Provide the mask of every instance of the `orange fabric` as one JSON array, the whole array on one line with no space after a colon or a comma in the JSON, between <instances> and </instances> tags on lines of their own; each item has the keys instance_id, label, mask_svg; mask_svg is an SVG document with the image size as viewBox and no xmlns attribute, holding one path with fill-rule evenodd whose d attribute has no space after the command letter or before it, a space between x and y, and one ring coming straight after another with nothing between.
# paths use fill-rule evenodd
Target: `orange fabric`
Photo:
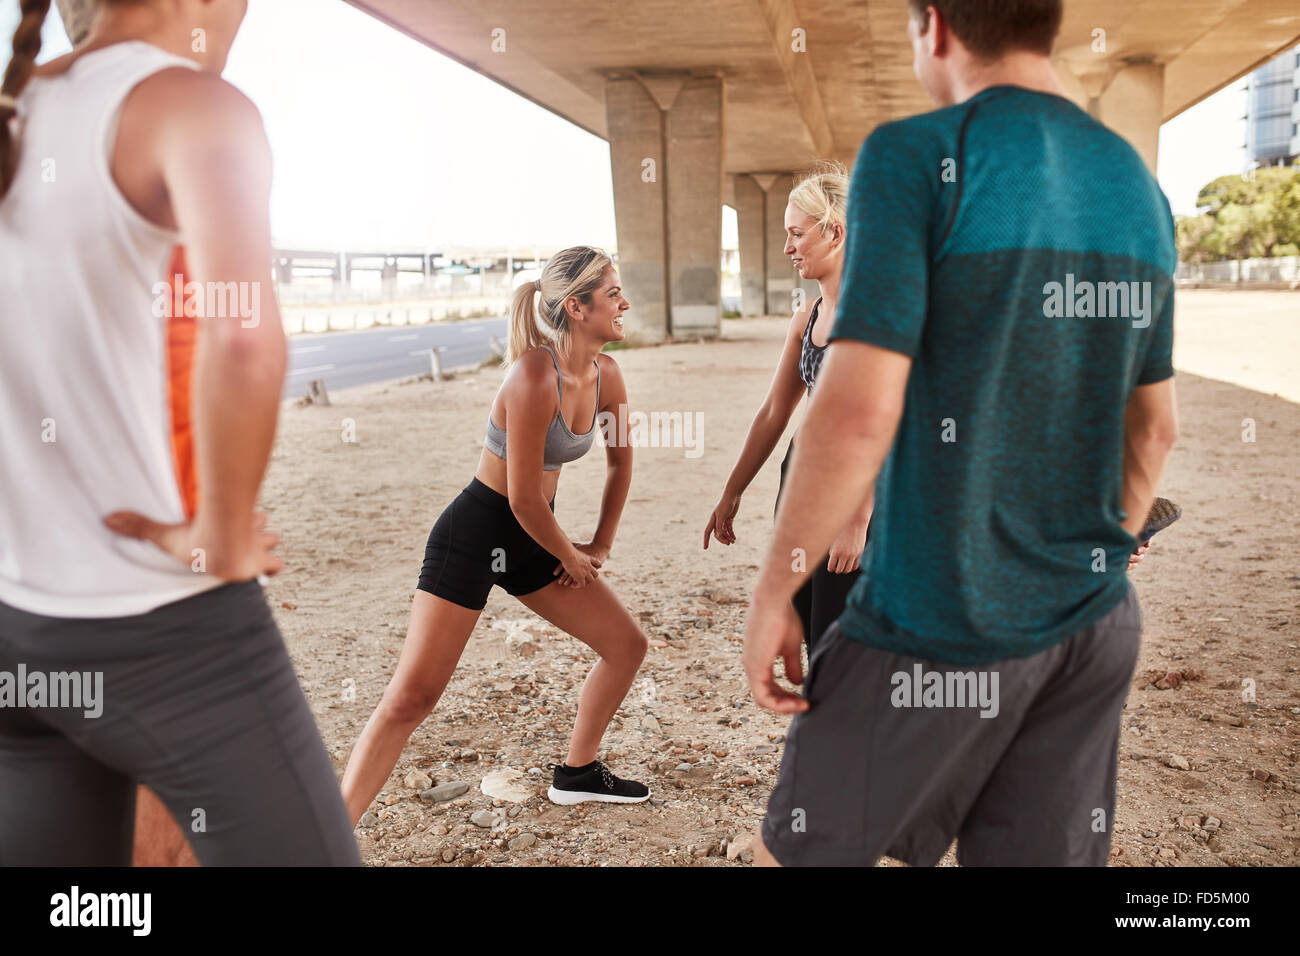
<instances>
[{"instance_id":1,"label":"orange fabric","mask_svg":"<svg viewBox=\"0 0 1300 956\"><path fill-rule=\"evenodd\" d=\"M172 425L172 442L174 470L186 516L192 518L198 510L198 478L192 424L193 363L197 336L197 319L186 316L184 305L185 276L187 265L184 246L176 245L173 250L166 281L172 285L173 299L171 313L166 322L166 346L169 408Z\"/></svg>"}]
</instances>

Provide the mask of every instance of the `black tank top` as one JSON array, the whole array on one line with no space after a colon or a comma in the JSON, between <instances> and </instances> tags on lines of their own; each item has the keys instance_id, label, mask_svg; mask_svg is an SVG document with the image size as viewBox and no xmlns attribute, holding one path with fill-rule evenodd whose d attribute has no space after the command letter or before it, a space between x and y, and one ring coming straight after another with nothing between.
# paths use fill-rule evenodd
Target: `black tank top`
<instances>
[{"instance_id":1,"label":"black tank top","mask_svg":"<svg viewBox=\"0 0 1300 956\"><path fill-rule=\"evenodd\" d=\"M800 375L808 390L812 389L826 350L828 346L815 346L811 339L813 327L817 318L822 299L820 296L814 306L803 336L802 345L799 362L799 369Z\"/></svg>"}]
</instances>

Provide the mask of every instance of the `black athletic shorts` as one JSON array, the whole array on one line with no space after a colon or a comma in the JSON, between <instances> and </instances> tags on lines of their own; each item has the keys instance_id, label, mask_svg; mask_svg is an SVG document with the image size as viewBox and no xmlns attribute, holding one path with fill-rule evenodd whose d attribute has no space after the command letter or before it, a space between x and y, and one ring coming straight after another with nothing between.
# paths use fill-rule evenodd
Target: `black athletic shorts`
<instances>
[{"instance_id":1,"label":"black athletic shorts","mask_svg":"<svg viewBox=\"0 0 1300 956\"><path fill-rule=\"evenodd\" d=\"M563 563L531 538L514 516L508 498L474 478L437 519L428 538L424 560L417 588L467 608L482 610L493 585L498 585L514 596L531 593L558 579L555 570ZM549 506L554 511L554 498Z\"/></svg>"}]
</instances>

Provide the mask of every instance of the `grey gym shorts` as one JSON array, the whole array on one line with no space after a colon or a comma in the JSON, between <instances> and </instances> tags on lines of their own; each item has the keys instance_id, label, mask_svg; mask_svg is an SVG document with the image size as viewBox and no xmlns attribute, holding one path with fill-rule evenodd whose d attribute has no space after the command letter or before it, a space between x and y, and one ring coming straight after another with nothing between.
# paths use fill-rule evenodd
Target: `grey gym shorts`
<instances>
[{"instance_id":1,"label":"grey gym shorts","mask_svg":"<svg viewBox=\"0 0 1300 956\"><path fill-rule=\"evenodd\" d=\"M777 780L762 827L763 842L781 865L874 865L882 854L914 865L935 865L956 838L958 862L963 865L1104 865L1108 859L1113 821L1120 714L1128 692L1140 644L1141 618L1137 596L1131 587L1119 604L1093 625L1036 655L971 668L930 662L869 647L845 636L836 623L819 640L803 690L812 707L792 720Z\"/></svg>"}]
</instances>

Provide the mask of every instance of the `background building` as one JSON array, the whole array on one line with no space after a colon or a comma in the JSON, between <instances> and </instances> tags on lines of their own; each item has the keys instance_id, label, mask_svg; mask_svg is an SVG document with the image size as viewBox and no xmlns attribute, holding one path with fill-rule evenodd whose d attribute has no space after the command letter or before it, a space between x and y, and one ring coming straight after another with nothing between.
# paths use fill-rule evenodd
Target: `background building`
<instances>
[{"instance_id":1,"label":"background building","mask_svg":"<svg viewBox=\"0 0 1300 956\"><path fill-rule=\"evenodd\" d=\"M1247 81L1246 149L1248 166L1289 165L1300 153L1300 46L1288 51L1252 73Z\"/></svg>"}]
</instances>

